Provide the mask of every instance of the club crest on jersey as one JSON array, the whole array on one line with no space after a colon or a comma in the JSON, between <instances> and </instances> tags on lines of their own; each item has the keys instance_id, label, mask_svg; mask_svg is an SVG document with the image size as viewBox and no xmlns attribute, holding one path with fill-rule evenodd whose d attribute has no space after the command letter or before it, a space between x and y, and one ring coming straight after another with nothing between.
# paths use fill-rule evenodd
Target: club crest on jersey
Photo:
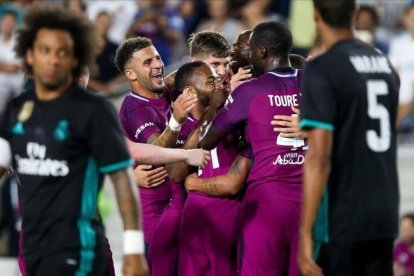
<instances>
[{"instance_id":1,"label":"club crest on jersey","mask_svg":"<svg viewBox=\"0 0 414 276\"><path fill-rule=\"evenodd\" d=\"M32 101L25 101L18 115L18 121L22 122L23 123L27 121L31 116L33 112L34 106L34 102Z\"/></svg>"},{"instance_id":2,"label":"club crest on jersey","mask_svg":"<svg viewBox=\"0 0 414 276\"><path fill-rule=\"evenodd\" d=\"M32 115L34 107L34 102L32 101L25 101L17 117L18 122L14 125L12 129L12 133L15 135L22 135L25 133L23 125L23 123L27 121Z\"/></svg>"}]
</instances>

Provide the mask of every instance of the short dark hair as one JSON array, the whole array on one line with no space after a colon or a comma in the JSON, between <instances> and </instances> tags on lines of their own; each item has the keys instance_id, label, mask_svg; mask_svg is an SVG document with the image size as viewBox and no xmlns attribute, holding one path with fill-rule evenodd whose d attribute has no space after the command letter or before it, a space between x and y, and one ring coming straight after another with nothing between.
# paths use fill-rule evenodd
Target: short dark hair
<instances>
[{"instance_id":1,"label":"short dark hair","mask_svg":"<svg viewBox=\"0 0 414 276\"><path fill-rule=\"evenodd\" d=\"M211 55L215 57L220 57L218 58L226 57L230 55L230 45L223 35L217 32L211 31L203 31L191 34L189 39L190 55L192 57L201 57Z\"/></svg>"},{"instance_id":2,"label":"short dark hair","mask_svg":"<svg viewBox=\"0 0 414 276\"><path fill-rule=\"evenodd\" d=\"M401 220L407 219L410 220L413 225L414 225L414 213L407 213L403 215L402 214Z\"/></svg>"},{"instance_id":3,"label":"short dark hair","mask_svg":"<svg viewBox=\"0 0 414 276\"><path fill-rule=\"evenodd\" d=\"M124 72L125 66L129 61L132 57L134 53L140 50L150 46L153 45L152 41L149 39L145 37L134 37L136 38L131 38L126 40L117 48L115 58L115 63L118 70L122 73Z\"/></svg>"},{"instance_id":4,"label":"short dark hair","mask_svg":"<svg viewBox=\"0 0 414 276\"><path fill-rule=\"evenodd\" d=\"M6 15L10 15L13 16L16 21L18 20L18 15L17 11L16 11L13 9L6 9L3 13L0 19L0 20L4 20L3 19Z\"/></svg>"},{"instance_id":5,"label":"short dark hair","mask_svg":"<svg viewBox=\"0 0 414 276\"><path fill-rule=\"evenodd\" d=\"M373 21L375 26L378 26L380 22L380 19L378 14L375 8L371 6L365 5L360 5L357 11L357 15L358 17L361 12L365 12L368 13L371 17Z\"/></svg>"},{"instance_id":6,"label":"short dark hair","mask_svg":"<svg viewBox=\"0 0 414 276\"><path fill-rule=\"evenodd\" d=\"M411 4L407 4L404 9L403 14L404 16L408 15L408 14L411 10L412 9L414 8L414 3L409 3Z\"/></svg>"},{"instance_id":7,"label":"short dark hair","mask_svg":"<svg viewBox=\"0 0 414 276\"><path fill-rule=\"evenodd\" d=\"M282 57L287 58L292 48L293 43L291 31L289 29L286 25L280 22L272 21L268 22L264 22L257 25L254 29L250 39L255 45L259 45L263 47L268 51L270 55L274 56L278 56Z\"/></svg>"},{"instance_id":8,"label":"short dark hair","mask_svg":"<svg viewBox=\"0 0 414 276\"><path fill-rule=\"evenodd\" d=\"M176 90L181 91L183 91L184 88L191 83L195 69L199 68L203 66L207 66L205 62L199 61L193 61L195 62L190 62L183 65L176 72L174 85Z\"/></svg>"},{"instance_id":9,"label":"short dark hair","mask_svg":"<svg viewBox=\"0 0 414 276\"><path fill-rule=\"evenodd\" d=\"M32 67L26 62L25 57L28 50L33 48L39 30L44 29L59 30L68 32L73 40L74 46L74 56L78 59L78 64L72 71L74 77L80 77L82 68L89 67L94 67L95 61L95 50L98 39L98 35L94 26L87 18L75 12L67 10L60 6L56 5L33 5L28 10L24 18L25 26L17 31L17 42L15 48L17 56L25 61L24 65L27 73L32 75Z\"/></svg>"},{"instance_id":10,"label":"short dark hair","mask_svg":"<svg viewBox=\"0 0 414 276\"><path fill-rule=\"evenodd\" d=\"M353 14L356 8L355 0L314 0L314 6L319 12L324 22L328 25L333 28L351 28Z\"/></svg>"}]
</instances>

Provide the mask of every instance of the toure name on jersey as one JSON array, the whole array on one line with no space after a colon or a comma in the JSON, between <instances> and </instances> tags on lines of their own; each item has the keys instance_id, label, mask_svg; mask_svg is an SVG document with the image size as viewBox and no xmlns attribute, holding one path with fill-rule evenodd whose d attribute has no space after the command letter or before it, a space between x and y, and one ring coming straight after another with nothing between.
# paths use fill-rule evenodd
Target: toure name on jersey
<instances>
[{"instance_id":1,"label":"toure name on jersey","mask_svg":"<svg viewBox=\"0 0 414 276\"><path fill-rule=\"evenodd\" d=\"M350 61L356 70L360 73L391 73L392 71L389 65L387 58L382 56L368 56L364 55L362 56L350 56Z\"/></svg>"},{"instance_id":2,"label":"toure name on jersey","mask_svg":"<svg viewBox=\"0 0 414 276\"><path fill-rule=\"evenodd\" d=\"M15 158L17 165L17 169L18 173L26 175L49 176L60 177L68 175L69 171L69 167L66 160L54 160L46 156L47 147L34 142L28 142L26 147L26 151L28 158L25 158L15 154Z\"/></svg>"},{"instance_id":3,"label":"toure name on jersey","mask_svg":"<svg viewBox=\"0 0 414 276\"><path fill-rule=\"evenodd\" d=\"M268 95L270 106L276 106L293 107L297 107L299 104L298 100L298 96L297 94L289 95L269 95L271 94Z\"/></svg>"},{"instance_id":4,"label":"toure name on jersey","mask_svg":"<svg viewBox=\"0 0 414 276\"><path fill-rule=\"evenodd\" d=\"M277 155L273 163L273 165L301 165L303 164L305 160L305 156L303 154L297 153L284 153L286 154L281 154Z\"/></svg>"}]
</instances>

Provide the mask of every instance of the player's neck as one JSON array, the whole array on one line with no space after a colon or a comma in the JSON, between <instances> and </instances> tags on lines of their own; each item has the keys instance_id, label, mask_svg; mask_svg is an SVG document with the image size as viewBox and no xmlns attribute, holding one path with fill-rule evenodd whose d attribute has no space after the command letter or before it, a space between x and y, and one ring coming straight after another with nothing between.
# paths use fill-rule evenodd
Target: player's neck
<instances>
[{"instance_id":1,"label":"player's neck","mask_svg":"<svg viewBox=\"0 0 414 276\"><path fill-rule=\"evenodd\" d=\"M59 87L54 89L50 89L41 84L39 81L35 81L35 91L37 99L41 101L51 101L56 99L63 95L68 89L71 85L73 81L73 78L69 78L68 81Z\"/></svg>"},{"instance_id":2,"label":"player's neck","mask_svg":"<svg viewBox=\"0 0 414 276\"><path fill-rule=\"evenodd\" d=\"M12 37L12 33L4 33L2 36L2 41L6 42L10 41Z\"/></svg>"},{"instance_id":3,"label":"player's neck","mask_svg":"<svg viewBox=\"0 0 414 276\"><path fill-rule=\"evenodd\" d=\"M290 64L289 58L281 57L272 57L267 63L267 64L265 68L265 72L268 72L272 70L283 68L290 68L291 66L291 62Z\"/></svg>"},{"instance_id":4,"label":"player's neck","mask_svg":"<svg viewBox=\"0 0 414 276\"><path fill-rule=\"evenodd\" d=\"M149 99L157 99L161 98L163 94L162 91L158 93L158 92L148 90L143 88L135 83L131 83L131 87L133 92L134 93Z\"/></svg>"},{"instance_id":5,"label":"player's neck","mask_svg":"<svg viewBox=\"0 0 414 276\"><path fill-rule=\"evenodd\" d=\"M346 40L353 39L354 37L352 30L347 28L342 29L338 29L328 28L323 32L322 37L322 44L326 47L324 48L329 49L334 45L339 42Z\"/></svg>"}]
</instances>

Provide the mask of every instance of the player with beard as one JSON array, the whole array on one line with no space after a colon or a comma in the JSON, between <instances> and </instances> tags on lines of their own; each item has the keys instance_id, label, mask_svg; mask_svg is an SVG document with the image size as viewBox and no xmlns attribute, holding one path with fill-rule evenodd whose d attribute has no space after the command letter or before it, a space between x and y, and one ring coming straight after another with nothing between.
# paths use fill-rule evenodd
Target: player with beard
<instances>
[{"instance_id":1,"label":"player with beard","mask_svg":"<svg viewBox=\"0 0 414 276\"><path fill-rule=\"evenodd\" d=\"M247 188L245 196L242 223L242 258L241 275L298 275L298 269L296 260L297 252L299 213L301 205L301 175L306 143L300 139L290 139L282 138L277 132L276 137L270 124L273 114L292 115L292 107L298 107L300 95L299 83L302 74L301 70L292 68L289 59L289 53L292 46L292 36L287 27L280 23L274 22L265 22L256 26L251 35L249 43L254 71L260 76L237 87L227 100L225 107L220 110L211 123L207 127L200 144L203 148L210 149L214 147L230 133L236 133L245 127L245 137L251 147L254 161L247 182Z\"/></svg>"},{"instance_id":2,"label":"player with beard","mask_svg":"<svg viewBox=\"0 0 414 276\"><path fill-rule=\"evenodd\" d=\"M179 270L181 274L186 275L213 274L218 275L235 275L237 264L237 251L238 229L237 221L241 198L236 195L241 185L232 188L232 183L225 182L223 197L218 197L218 192L210 185L205 186L212 188L213 197L206 193L190 192L184 206L181 232L179 264ZM205 99L204 106L208 105L209 116L222 106L230 90L229 86L231 73L229 69L229 53L230 47L224 37L215 32L206 31L193 34L190 40L190 54L193 61L202 61L209 65L217 77L214 93L208 97L204 94L199 94L199 100ZM239 156L238 137L229 136L227 140L211 151L212 159L205 168L199 171L200 176L204 179L226 174L230 169L234 160L237 159L235 167L239 168L251 161L247 158ZM181 181L187 175L188 171L181 175ZM246 176L242 174L238 179L244 180ZM190 147L197 147L197 141ZM235 179L233 183L239 183ZM213 234L220 233L220 235Z\"/></svg>"},{"instance_id":3,"label":"player with beard","mask_svg":"<svg viewBox=\"0 0 414 276\"><path fill-rule=\"evenodd\" d=\"M155 229L154 234L157 238L153 239L150 254L153 260L151 271L153 275L171 275L177 272L177 261L179 246L179 232L181 221L181 215L185 198L185 194L183 182L189 168L187 164L183 163L174 163L167 166L169 173L170 182L172 193L170 203L164 212ZM177 146L187 148L193 148L198 145L199 130L200 126L198 123L205 109L208 105L215 86L215 78L212 70L204 63L199 61L186 64L179 68L175 77L176 89L184 94L196 95L198 99L196 106L190 112L189 116L180 131Z\"/></svg>"},{"instance_id":4,"label":"player with beard","mask_svg":"<svg viewBox=\"0 0 414 276\"><path fill-rule=\"evenodd\" d=\"M187 118L189 112L194 106L197 100L195 96L187 95L181 95L176 99L171 90L166 87L164 81L164 66L160 56L150 40L142 37L127 39L117 50L115 60L118 70L128 78L131 86L131 91L122 104L119 114L120 120L126 137L133 142L146 143L168 148L175 146L181 126ZM154 187L139 187L143 212L144 236L147 248L147 254L151 243L154 229L164 209L168 205L171 195L170 185L165 181ZM174 100L174 114L169 113ZM147 260L151 260L149 255Z\"/></svg>"}]
</instances>

